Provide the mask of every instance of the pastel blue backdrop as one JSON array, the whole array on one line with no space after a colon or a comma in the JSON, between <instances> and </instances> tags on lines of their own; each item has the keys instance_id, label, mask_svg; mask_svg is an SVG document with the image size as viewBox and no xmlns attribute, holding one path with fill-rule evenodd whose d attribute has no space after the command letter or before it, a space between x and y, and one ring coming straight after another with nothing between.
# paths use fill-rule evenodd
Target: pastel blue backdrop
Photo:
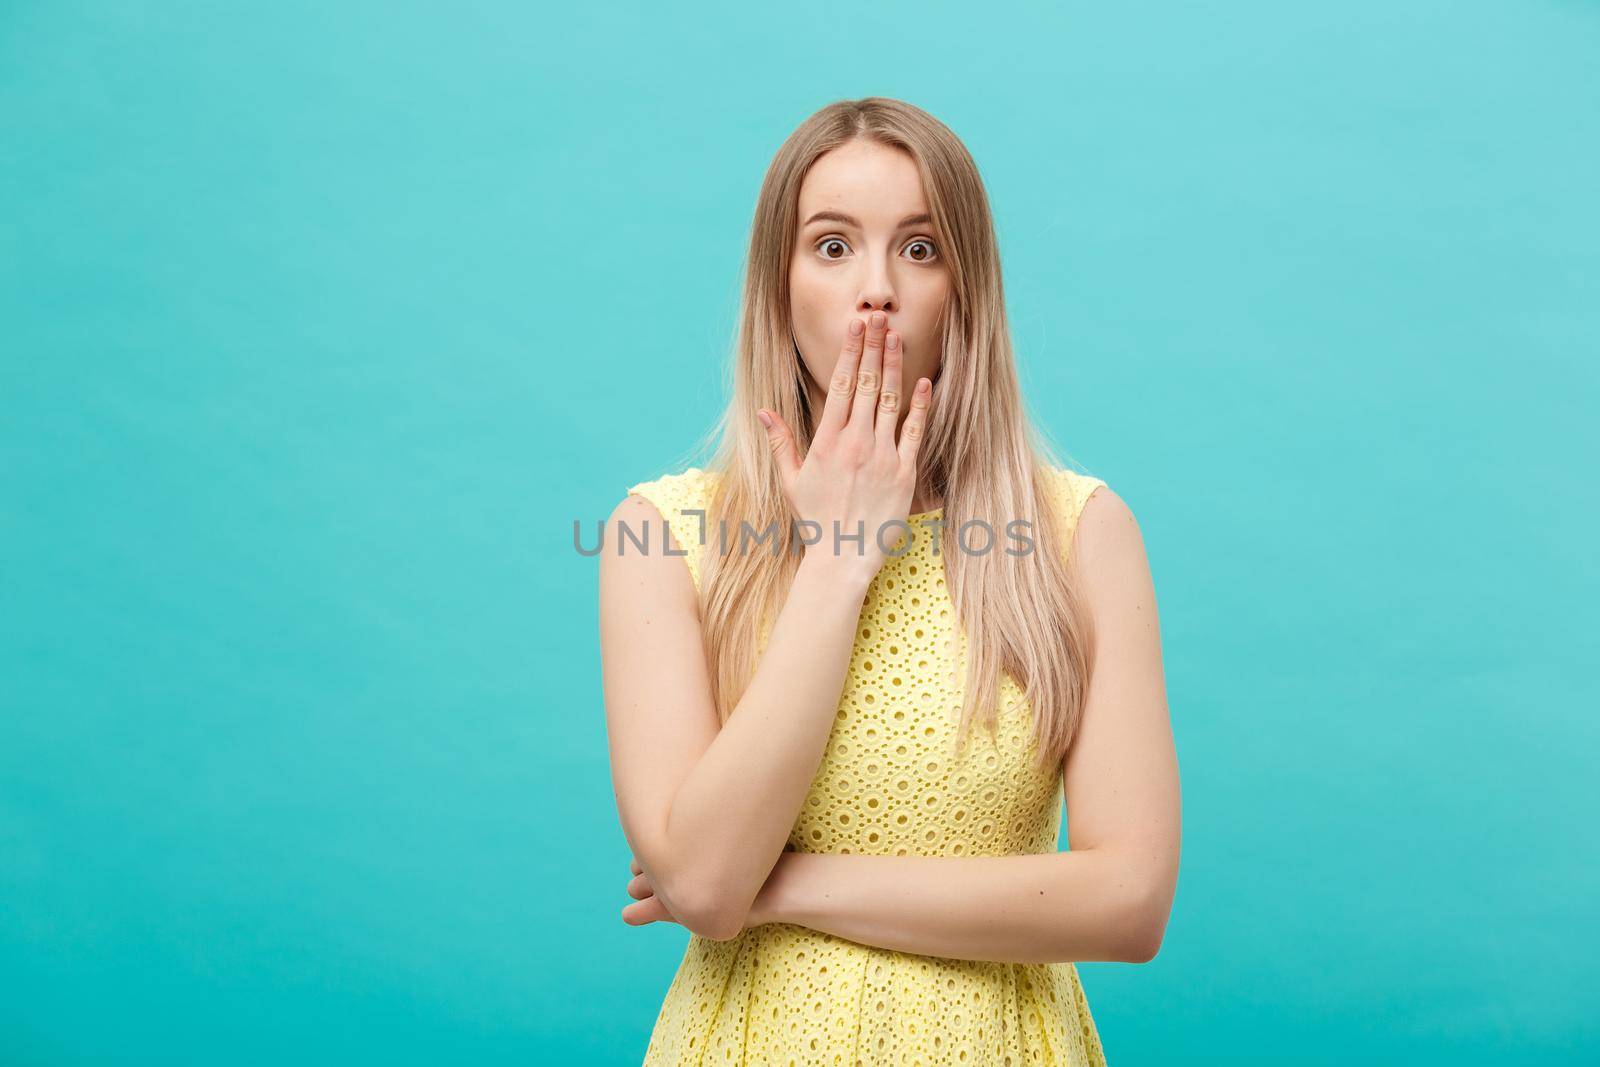
<instances>
[{"instance_id":1,"label":"pastel blue backdrop","mask_svg":"<svg viewBox=\"0 0 1600 1067\"><path fill-rule=\"evenodd\" d=\"M0 538L0 1060L8 1064L636 1064L688 935L676 925L623 926L628 857L609 777L597 648L595 562L573 550L573 520L593 526L634 482L670 470L717 413L754 195L772 153L801 119L832 99L881 93L923 105L964 137L982 168L998 219L1012 322L1029 394L1048 430L1135 509L1156 577L1185 800L1183 872L1164 948L1151 964L1080 967L1111 1063L1593 1063L1600 1058L1597 796L1597 333L1600 311L1600 6L1579 1L960 5L683 5L10 3L0 6Z\"/></svg>"}]
</instances>

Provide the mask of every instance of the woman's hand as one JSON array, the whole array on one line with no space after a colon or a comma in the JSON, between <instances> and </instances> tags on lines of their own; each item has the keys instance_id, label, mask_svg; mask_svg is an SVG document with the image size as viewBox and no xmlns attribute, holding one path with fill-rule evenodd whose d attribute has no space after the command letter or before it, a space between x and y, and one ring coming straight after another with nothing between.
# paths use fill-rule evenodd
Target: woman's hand
<instances>
[{"instance_id":1,"label":"woman's hand","mask_svg":"<svg viewBox=\"0 0 1600 1067\"><path fill-rule=\"evenodd\" d=\"M627 885L627 893L635 899L635 903L625 906L621 913L623 921L630 925L641 926L658 920L682 924L655 895L649 880L636 858L630 857L630 870L634 876ZM762 890L758 894L746 918L744 930L771 922L777 921L772 890L778 876L793 853L786 850L780 857Z\"/></svg>"},{"instance_id":2,"label":"woman's hand","mask_svg":"<svg viewBox=\"0 0 1600 1067\"><path fill-rule=\"evenodd\" d=\"M638 926L658 921L666 921L682 924L666 908L654 894L652 886L636 858L630 857L630 868L635 877L628 883L626 892L637 901L622 908L621 917L626 924Z\"/></svg>"},{"instance_id":3,"label":"woman's hand","mask_svg":"<svg viewBox=\"0 0 1600 1067\"><path fill-rule=\"evenodd\" d=\"M821 539L806 547L807 555L818 552L854 575L870 582L906 529L885 524L907 518L917 482L917 453L924 435L932 388L927 378L918 379L905 424L897 436L903 357L898 333L887 329L887 317L875 311L867 324L851 318L821 416L803 463L797 456L793 437L786 425L764 409L757 413L767 432L787 501L797 518L818 524ZM842 540L859 532L861 540Z\"/></svg>"}]
</instances>

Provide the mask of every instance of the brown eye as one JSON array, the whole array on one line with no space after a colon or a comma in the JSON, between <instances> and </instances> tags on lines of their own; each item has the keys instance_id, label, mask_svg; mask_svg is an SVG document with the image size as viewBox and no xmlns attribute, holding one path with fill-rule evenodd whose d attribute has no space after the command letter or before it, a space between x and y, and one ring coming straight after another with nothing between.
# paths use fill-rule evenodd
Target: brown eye
<instances>
[{"instance_id":1,"label":"brown eye","mask_svg":"<svg viewBox=\"0 0 1600 1067\"><path fill-rule=\"evenodd\" d=\"M816 246L820 250L825 250L833 246L838 246L842 248L848 249L848 245L840 239L836 237L826 238ZM824 251L823 258L830 260L836 259L841 257L831 255Z\"/></svg>"},{"instance_id":2,"label":"brown eye","mask_svg":"<svg viewBox=\"0 0 1600 1067\"><path fill-rule=\"evenodd\" d=\"M908 250L920 246L926 249L922 254L912 256L915 262L930 262L938 256L933 242L926 239L916 239L907 246Z\"/></svg>"}]
</instances>

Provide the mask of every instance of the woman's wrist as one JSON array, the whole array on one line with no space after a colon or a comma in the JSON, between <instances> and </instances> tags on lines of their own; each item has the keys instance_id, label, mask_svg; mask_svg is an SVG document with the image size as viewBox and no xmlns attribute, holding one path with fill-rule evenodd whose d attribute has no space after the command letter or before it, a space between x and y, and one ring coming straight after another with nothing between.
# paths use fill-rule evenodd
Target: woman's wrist
<instances>
[{"instance_id":1,"label":"woman's wrist","mask_svg":"<svg viewBox=\"0 0 1600 1067\"><path fill-rule=\"evenodd\" d=\"M790 910L788 904L798 872L798 865L804 862L802 853L783 851L751 905L747 926L755 926L789 921Z\"/></svg>"},{"instance_id":2,"label":"woman's wrist","mask_svg":"<svg viewBox=\"0 0 1600 1067\"><path fill-rule=\"evenodd\" d=\"M796 573L796 583L815 584L838 592L844 596L863 600L875 575L865 561L841 555L832 555L814 545L802 558Z\"/></svg>"}]
</instances>

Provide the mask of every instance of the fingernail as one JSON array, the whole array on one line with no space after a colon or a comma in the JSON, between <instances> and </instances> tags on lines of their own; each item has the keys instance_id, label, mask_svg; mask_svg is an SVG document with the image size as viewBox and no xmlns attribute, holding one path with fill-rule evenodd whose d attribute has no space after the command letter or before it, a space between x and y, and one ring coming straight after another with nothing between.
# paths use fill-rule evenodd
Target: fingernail
<instances>
[{"instance_id":1,"label":"fingernail","mask_svg":"<svg viewBox=\"0 0 1600 1067\"><path fill-rule=\"evenodd\" d=\"M886 317L882 312L877 312L872 314L871 318L873 327L881 327L885 325L886 321Z\"/></svg>"},{"instance_id":2,"label":"fingernail","mask_svg":"<svg viewBox=\"0 0 1600 1067\"><path fill-rule=\"evenodd\" d=\"M894 350L898 349L900 341L898 333L890 333L886 342L887 348Z\"/></svg>"},{"instance_id":3,"label":"fingernail","mask_svg":"<svg viewBox=\"0 0 1600 1067\"><path fill-rule=\"evenodd\" d=\"M772 424L770 417L764 410L758 410L757 417L764 427L770 429Z\"/></svg>"},{"instance_id":4,"label":"fingernail","mask_svg":"<svg viewBox=\"0 0 1600 1067\"><path fill-rule=\"evenodd\" d=\"M855 319L850 323L849 330L851 336L859 337L862 333L864 328L863 324L860 319Z\"/></svg>"}]
</instances>

